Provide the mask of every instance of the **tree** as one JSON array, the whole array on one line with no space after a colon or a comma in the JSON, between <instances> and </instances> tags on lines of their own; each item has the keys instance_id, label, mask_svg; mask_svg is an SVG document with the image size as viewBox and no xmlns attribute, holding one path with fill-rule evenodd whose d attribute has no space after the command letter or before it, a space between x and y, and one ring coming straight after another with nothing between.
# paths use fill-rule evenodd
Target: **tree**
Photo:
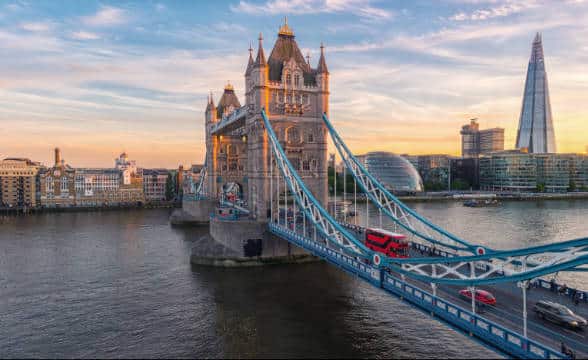
<instances>
[{"instance_id":1,"label":"tree","mask_svg":"<svg viewBox=\"0 0 588 360\"><path fill-rule=\"evenodd\" d=\"M166 182L166 200L168 200L169 201L174 199L175 195L175 189L174 184L173 177L171 173L168 173L168 176Z\"/></svg>"},{"instance_id":2,"label":"tree","mask_svg":"<svg viewBox=\"0 0 588 360\"><path fill-rule=\"evenodd\" d=\"M545 184L541 183L538 183L536 187L536 191L541 193L544 192L545 192Z\"/></svg>"}]
</instances>

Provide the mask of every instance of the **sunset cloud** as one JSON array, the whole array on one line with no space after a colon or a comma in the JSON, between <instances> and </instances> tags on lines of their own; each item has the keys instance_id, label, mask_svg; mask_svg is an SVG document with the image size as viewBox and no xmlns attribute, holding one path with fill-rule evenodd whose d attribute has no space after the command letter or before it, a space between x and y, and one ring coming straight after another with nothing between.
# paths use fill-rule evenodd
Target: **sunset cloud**
<instances>
[{"instance_id":1,"label":"sunset cloud","mask_svg":"<svg viewBox=\"0 0 588 360\"><path fill-rule=\"evenodd\" d=\"M125 148L142 166L157 167L201 162L204 152L204 111L209 90L217 101L227 80L234 84L239 100L244 101L243 80L250 41L257 52L257 35L263 31L266 57L270 52L285 14L304 53L310 53L312 66L316 66L321 42L326 44L326 56L331 76L331 119L353 151L384 150L400 153L439 153L460 154L459 129L470 117L479 117L482 127L500 126L506 129L506 146L513 147L531 43L536 30L543 35L558 150L569 152L585 152L588 117L588 77L584 71L588 55L587 35L588 3L575 2L447 0L431 10L407 3L401 9L396 2L357 0L320 1L316 0L228 0L211 7L202 2L155 2L147 6L108 0L87 0L67 12L57 4L44 7L23 6L13 10L0 5L0 13L7 14L0 22L0 125L6 141L0 142L0 156L25 156L48 163L52 147L61 146L70 162L79 166L111 166L113 155ZM463 12L463 19L454 18Z\"/></svg>"}]
</instances>

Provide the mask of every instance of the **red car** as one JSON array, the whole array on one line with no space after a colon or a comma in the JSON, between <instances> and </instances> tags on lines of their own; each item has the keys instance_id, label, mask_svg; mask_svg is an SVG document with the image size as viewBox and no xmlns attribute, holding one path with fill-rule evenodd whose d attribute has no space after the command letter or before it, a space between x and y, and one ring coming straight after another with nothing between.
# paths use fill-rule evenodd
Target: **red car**
<instances>
[{"instance_id":1,"label":"red car","mask_svg":"<svg viewBox=\"0 0 588 360\"><path fill-rule=\"evenodd\" d=\"M475 298L476 302L481 303L487 305L495 305L496 303L496 298L489 292L484 290L480 290L476 289L475 292ZM472 297L471 292L469 289L463 289L459 291L460 296L469 299L470 301Z\"/></svg>"}]
</instances>

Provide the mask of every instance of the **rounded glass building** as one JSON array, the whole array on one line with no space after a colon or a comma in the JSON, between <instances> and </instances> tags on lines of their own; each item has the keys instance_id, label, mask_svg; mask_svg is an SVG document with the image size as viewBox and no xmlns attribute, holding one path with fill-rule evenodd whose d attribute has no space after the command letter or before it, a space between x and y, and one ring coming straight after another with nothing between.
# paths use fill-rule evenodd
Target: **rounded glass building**
<instances>
[{"instance_id":1,"label":"rounded glass building","mask_svg":"<svg viewBox=\"0 0 588 360\"><path fill-rule=\"evenodd\" d=\"M401 156L387 152L371 152L359 157L362 160L368 171L380 181L381 181L386 188L396 193L414 193L423 191L423 182L418 172L410 162Z\"/></svg>"}]
</instances>

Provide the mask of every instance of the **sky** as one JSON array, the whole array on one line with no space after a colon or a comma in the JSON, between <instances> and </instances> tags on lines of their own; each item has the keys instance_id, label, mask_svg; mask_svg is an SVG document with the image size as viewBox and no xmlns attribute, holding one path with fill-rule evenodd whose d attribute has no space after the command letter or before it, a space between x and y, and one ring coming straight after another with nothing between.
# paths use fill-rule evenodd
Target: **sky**
<instances>
[{"instance_id":1,"label":"sky","mask_svg":"<svg viewBox=\"0 0 588 360\"><path fill-rule=\"evenodd\" d=\"M187 1L0 0L0 158L19 156L51 164L53 147L61 147L63 157L71 166L113 166L115 157L124 150L143 167L174 167L202 162L204 155L204 112L208 93L212 90L217 100L229 80L243 103L244 74L250 42L256 49L258 34L263 32L265 52L268 56L285 15L304 54L309 53L315 67L323 41L331 79L330 118L354 153L378 150L415 154L440 153L460 155L460 127L476 116L482 127L505 127L505 148L514 147L527 65L535 32L542 32L558 152L587 152L588 141L588 1L578 0L541 1L537 0L395 0L239 0Z\"/></svg>"}]
</instances>

